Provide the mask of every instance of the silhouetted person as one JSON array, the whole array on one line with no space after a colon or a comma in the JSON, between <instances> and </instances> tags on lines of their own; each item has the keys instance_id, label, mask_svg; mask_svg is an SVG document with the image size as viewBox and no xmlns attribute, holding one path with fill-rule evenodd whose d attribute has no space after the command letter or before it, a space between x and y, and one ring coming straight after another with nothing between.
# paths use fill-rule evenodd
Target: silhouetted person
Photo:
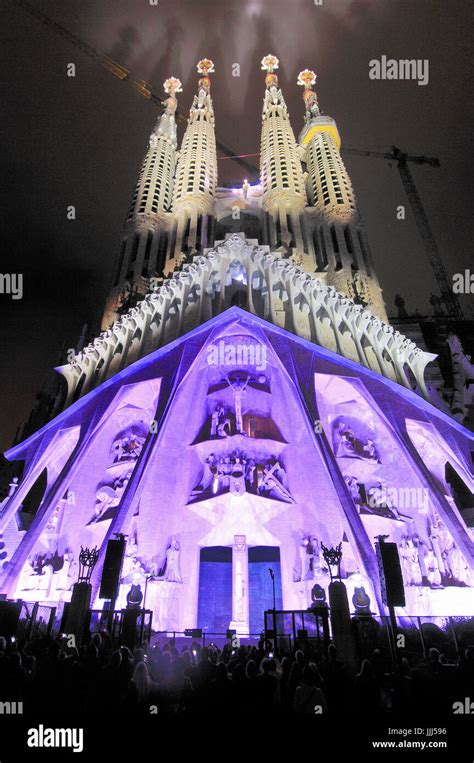
<instances>
[{"instance_id":1,"label":"silhouetted person","mask_svg":"<svg viewBox=\"0 0 474 763\"><path fill-rule=\"evenodd\" d=\"M268 659L263 659L261 666L261 672L257 679L260 683L262 698L262 707L264 712L271 712L275 709L277 702L278 681L276 677L272 672L272 661Z\"/></svg>"},{"instance_id":2,"label":"silhouetted person","mask_svg":"<svg viewBox=\"0 0 474 763\"><path fill-rule=\"evenodd\" d=\"M151 706L159 706L159 687L151 678L148 671L147 666L144 662L139 662L134 669L126 699L126 710L133 712L142 712L149 713Z\"/></svg>"},{"instance_id":3,"label":"silhouetted person","mask_svg":"<svg viewBox=\"0 0 474 763\"><path fill-rule=\"evenodd\" d=\"M215 676L210 685L209 698L209 709L214 713L227 713L232 710L233 690L232 684L228 675L226 665L222 662L217 665L215 672Z\"/></svg>"},{"instance_id":4,"label":"silhouetted person","mask_svg":"<svg viewBox=\"0 0 474 763\"><path fill-rule=\"evenodd\" d=\"M327 706L323 692L317 685L320 679L318 672L315 666L311 665L306 665L303 670L302 681L296 689L293 708L296 713L306 713L319 714L327 712Z\"/></svg>"},{"instance_id":5,"label":"silhouetted person","mask_svg":"<svg viewBox=\"0 0 474 763\"><path fill-rule=\"evenodd\" d=\"M330 644L328 648L328 659L324 669L324 674L327 700L329 712L342 712L344 709L344 704L346 684L346 671L344 663L337 658L337 650L334 644Z\"/></svg>"},{"instance_id":6,"label":"silhouetted person","mask_svg":"<svg viewBox=\"0 0 474 763\"><path fill-rule=\"evenodd\" d=\"M465 649L463 657L460 661L456 670L456 686L459 687L459 693L474 700L474 646L470 646Z\"/></svg>"},{"instance_id":7,"label":"silhouetted person","mask_svg":"<svg viewBox=\"0 0 474 763\"><path fill-rule=\"evenodd\" d=\"M360 710L364 712L379 712L381 709L381 693L379 684L374 674L371 663L366 658L362 663L361 669L359 673L356 677L356 685Z\"/></svg>"},{"instance_id":8,"label":"silhouetted person","mask_svg":"<svg viewBox=\"0 0 474 763\"><path fill-rule=\"evenodd\" d=\"M281 662L280 691L281 712L292 712L292 700L293 698L290 693L289 684L289 680L291 668L291 662L289 656L284 656Z\"/></svg>"}]
</instances>

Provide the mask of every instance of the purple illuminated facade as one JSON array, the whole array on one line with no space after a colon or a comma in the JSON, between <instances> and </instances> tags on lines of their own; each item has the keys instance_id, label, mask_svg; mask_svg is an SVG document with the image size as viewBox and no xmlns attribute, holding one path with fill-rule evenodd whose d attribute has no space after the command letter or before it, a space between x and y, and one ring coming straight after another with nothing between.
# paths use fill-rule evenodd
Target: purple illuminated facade
<instances>
[{"instance_id":1,"label":"purple illuminated facade","mask_svg":"<svg viewBox=\"0 0 474 763\"><path fill-rule=\"evenodd\" d=\"M374 612L384 613L373 538L388 534L398 545L405 586L406 616L472 615L474 578L471 433L447 413L431 403L422 373L429 358L384 322L380 288L371 275L353 282L374 299L373 310L332 287L330 263L320 274L305 256L307 227L299 237L295 222L312 210L320 228L326 224L336 244L340 232L328 218L318 217L316 182L309 198L294 164L292 134L274 72L276 58L269 56L263 144L268 151L279 151L271 130L281 131L295 176L293 189L263 186L216 193L212 164L213 113L208 81L213 62L199 62L202 76L177 166L173 107L179 81L169 79L167 109L150 144L130 219L122 248L106 313L113 316L132 293L136 301L67 367L59 369L66 380L61 414L7 453L7 459L24 463L22 478L1 506L0 529L6 548L0 590L11 598L56 603L70 600L81 546L101 548L92 580L94 606L100 609L99 584L107 542L118 532L127 535L118 606L124 606L132 583L141 585L157 631L178 631L199 626L212 633L232 628L242 635L261 631L264 611L273 605L269 567L275 575L277 607L287 610L307 609L315 583L327 590L330 576L321 549L343 543L342 574L350 595L364 587ZM306 91L307 129L300 144L322 162L338 156L335 122L321 115L309 84ZM211 216L226 207L247 210L242 226L264 219L269 239L260 243L245 230L204 241ZM352 192L346 187L351 218L341 235L349 247L366 239L352 235L359 224ZM165 189L162 211L146 208L147 176ZM199 156L211 176L184 183L188 145L193 147L192 171L199 174ZM165 259L160 272L172 274L168 282L143 269L161 254ZM155 172L159 156L164 156L161 175ZM334 177L344 169L335 162Z\"/></svg>"},{"instance_id":2,"label":"purple illuminated facade","mask_svg":"<svg viewBox=\"0 0 474 763\"><path fill-rule=\"evenodd\" d=\"M154 612L155 629L180 631L196 625L204 601L209 629L228 608L228 623L244 634L256 617L253 607L272 603L250 588L249 551L255 547L280 570L281 604L286 610L307 608L315 582L327 588L329 577L319 546L343 543L343 574L351 596L356 587L364 586L376 611L380 605L373 537L383 532L398 541L406 586L408 615L468 615L472 610L472 544L463 507L461 485L468 481L470 435L458 424L408 390L235 307L134 364L73 405L34 436L8 453L11 459L25 459L25 489L47 471L47 493L25 535L16 530L19 543L3 576L2 591L30 601L67 601L81 545L103 547L115 531L128 534L120 604L134 580L144 585L146 575L157 575L148 585L147 604ZM201 585L207 563L205 549L229 549L228 565L218 557L206 588ZM57 557L58 570L45 563L45 575L34 574L32 562L40 556ZM1 517L13 545L14 500ZM240 595L236 582L235 545L243 548ZM229 578L228 589L216 592L218 570ZM92 578L96 596L100 565Z\"/></svg>"}]
</instances>

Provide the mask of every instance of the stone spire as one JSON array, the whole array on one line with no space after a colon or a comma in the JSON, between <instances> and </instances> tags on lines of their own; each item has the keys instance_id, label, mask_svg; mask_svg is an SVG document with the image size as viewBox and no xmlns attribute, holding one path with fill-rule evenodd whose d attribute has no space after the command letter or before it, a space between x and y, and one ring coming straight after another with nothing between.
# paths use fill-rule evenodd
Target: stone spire
<instances>
[{"instance_id":1,"label":"stone spire","mask_svg":"<svg viewBox=\"0 0 474 763\"><path fill-rule=\"evenodd\" d=\"M275 72L279 64L277 57L273 55L267 55L262 59L261 68L267 72L265 79L266 88L263 105L261 143L261 180L263 191L263 207L269 216L270 240L272 247L293 256L300 264L304 264L304 248L300 217L307 202L302 169L294 134L290 124L288 110Z\"/></svg>"},{"instance_id":2,"label":"stone spire","mask_svg":"<svg viewBox=\"0 0 474 763\"><path fill-rule=\"evenodd\" d=\"M362 306L367 306L384 321L388 320L380 286L375 272L364 225L359 212L351 181L340 155L341 140L336 123L332 118L322 114L314 88L317 77L313 71L306 69L299 73L297 83L304 87L303 96L305 104L305 124L299 138L302 158L307 167L306 189L309 206L306 210L310 230L309 238L313 248L317 271L326 276L327 283Z\"/></svg>"},{"instance_id":3,"label":"stone spire","mask_svg":"<svg viewBox=\"0 0 474 763\"><path fill-rule=\"evenodd\" d=\"M114 323L126 309L130 309L148 291L150 278L162 273L168 242L168 229L176 164L177 134L175 116L177 105L176 93L182 92L180 79L169 77L163 85L167 97L163 104L166 110L158 119L149 139L149 145L143 161L136 186L132 196L115 267L112 285L108 297L102 323L103 330Z\"/></svg>"},{"instance_id":4,"label":"stone spire","mask_svg":"<svg viewBox=\"0 0 474 763\"><path fill-rule=\"evenodd\" d=\"M317 75L311 70L306 69L299 73L297 81L298 84L304 86L303 98L306 106L306 114L305 118L307 122L312 118L321 116L318 100L316 92L311 87L316 83Z\"/></svg>"},{"instance_id":5,"label":"stone spire","mask_svg":"<svg viewBox=\"0 0 474 763\"><path fill-rule=\"evenodd\" d=\"M166 273L170 273L185 259L187 254L203 248L206 244L209 221L209 215L212 213L217 182L217 162L213 106L210 92L211 86L210 73L214 72L214 63L208 59L203 59L197 63L197 69L201 76L198 82L198 93L194 97L186 130L182 144L176 172L173 199L173 211L175 218L172 246L166 266Z\"/></svg>"},{"instance_id":6,"label":"stone spire","mask_svg":"<svg viewBox=\"0 0 474 763\"><path fill-rule=\"evenodd\" d=\"M165 91L169 96L163 103L165 110L158 120L154 130L150 137L150 145L161 137L166 139L172 144L174 148L177 148L177 131L175 117L178 103L176 97L176 93L182 92L181 80L171 77L164 82L163 86Z\"/></svg>"}]
</instances>

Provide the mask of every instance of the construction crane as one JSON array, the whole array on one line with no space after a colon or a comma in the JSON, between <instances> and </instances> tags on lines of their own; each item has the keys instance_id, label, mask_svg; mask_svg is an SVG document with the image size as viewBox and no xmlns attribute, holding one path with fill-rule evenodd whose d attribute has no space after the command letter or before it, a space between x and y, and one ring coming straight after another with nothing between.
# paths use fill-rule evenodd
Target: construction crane
<instances>
[{"instance_id":1,"label":"construction crane","mask_svg":"<svg viewBox=\"0 0 474 763\"><path fill-rule=\"evenodd\" d=\"M345 147L342 152L347 154L379 158L392 162L396 162L406 194L410 203L417 226L425 247L426 252L439 286L441 297L444 303L449 317L462 320L464 317L462 309L452 289L425 211L408 163L431 166L436 168L441 165L437 158L407 154L393 145L389 151L375 151L359 148Z\"/></svg>"},{"instance_id":2,"label":"construction crane","mask_svg":"<svg viewBox=\"0 0 474 763\"><path fill-rule=\"evenodd\" d=\"M392 162L397 162L398 169L431 265L440 288L440 293L450 317L463 319L463 312L457 299L449 285L449 281L424 209L409 167L409 162L417 164L427 164L432 167L440 167L438 158L410 155L393 146L389 151L382 152L350 147L345 147L342 153L383 159ZM136 77L131 71L78 37L38 9L28 0L10 0L16 5L22 8L29 14L44 24L99 63L117 78L128 83L141 95L152 102L162 105L162 97L153 90L153 86L142 79ZM251 162L247 161L247 157L259 155L235 155L234 151L216 140L216 145L223 156L218 158L231 159L246 170L249 178L259 180L259 171ZM179 122L186 123L188 119L178 110L176 115Z\"/></svg>"},{"instance_id":3,"label":"construction crane","mask_svg":"<svg viewBox=\"0 0 474 763\"><path fill-rule=\"evenodd\" d=\"M37 8L28 0L10 0L16 5L22 8L29 14L48 27L72 44L80 49L91 58L95 60L116 77L120 80L125 81L129 84L141 95L152 102L162 105L163 100L162 96L153 90L153 86L142 79L137 78L130 70L115 61L107 55L75 35L63 26L52 19ZM227 158L231 158L247 172L250 178L258 179L259 172L257 168L245 160L245 157L235 156L235 152L216 140L217 149ZM178 110L176 116L179 122L187 124L187 118Z\"/></svg>"}]
</instances>

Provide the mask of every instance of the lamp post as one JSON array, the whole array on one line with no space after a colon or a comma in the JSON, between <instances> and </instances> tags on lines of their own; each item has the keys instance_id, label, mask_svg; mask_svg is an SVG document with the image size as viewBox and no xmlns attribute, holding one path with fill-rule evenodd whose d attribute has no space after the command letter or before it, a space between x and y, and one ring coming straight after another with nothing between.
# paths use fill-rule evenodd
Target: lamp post
<instances>
[{"instance_id":1,"label":"lamp post","mask_svg":"<svg viewBox=\"0 0 474 763\"><path fill-rule=\"evenodd\" d=\"M94 569L97 563L99 555L99 550L96 546L92 549L81 547L81 550L79 554L79 570L78 583L85 583L89 584Z\"/></svg>"},{"instance_id":2,"label":"lamp post","mask_svg":"<svg viewBox=\"0 0 474 763\"><path fill-rule=\"evenodd\" d=\"M82 642L85 625L89 616L89 612L92 588L90 582L93 570L98 561L99 551L97 547L91 549L82 547L79 556L79 574L77 583L74 584L70 603L66 617L66 622L65 629L68 634L74 634L79 644Z\"/></svg>"},{"instance_id":3,"label":"lamp post","mask_svg":"<svg viewBox=\"0 0 474 763\"><path fill-rule=\"evenodd\" d=\"M323 557L328 567L331 582L337 581L341 583L341 577L340 568L342 557L342 543L341 541L337 547L326 547L321 541L321 548L323 553Z\"/></svg>"},{"instance_id":4,"label":"lamp post","mask_svg":"<svg viewBox=\"0 0 474 763\"><path fill-rule=\"evenodd\" d=\"M276 608L276 604L275 583L275 576L272 568L269 568L268 570L272 580L273 603L273 611L275 614Z\"/></svg>"},{"instance_id":5,"label":"lamp post","mask_svg":"<svg viewBox=\"0 0 474 763\"><path fill-rule=\"evenodd\" d=\"M278 654L277 628L276 613L276 604L275 581L275 577L274 572L272 568L268 568L268 571L271 577L272 582L273 604L273 623L274 645L274 650L275 654Z\"/></svg>"},{"instance_id":6,"label":"lamp post","mask_svg":"<svg viewBox=\"0 0 474 763\"><path fill-rule=\"evenodd\" d=\"M328 548L321 542L321 549L330 574L329 594L331 623L333 640L337 649L343 654L351 671L355 672L357 665L357 656L351 620L346 588L341 578L342 541L337 546Z\"/></svg>"}]
</instances>

